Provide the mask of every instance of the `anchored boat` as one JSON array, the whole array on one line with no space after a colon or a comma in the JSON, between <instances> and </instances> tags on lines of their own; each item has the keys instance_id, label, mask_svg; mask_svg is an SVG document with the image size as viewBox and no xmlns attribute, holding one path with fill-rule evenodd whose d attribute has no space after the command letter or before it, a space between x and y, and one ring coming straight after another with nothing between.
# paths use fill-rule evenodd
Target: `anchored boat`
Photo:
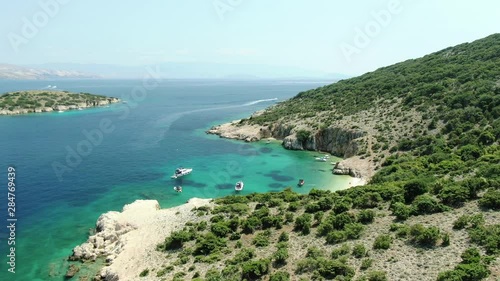
<instances>
[{"instance_id":1,"label":"anchored boat","mask_svg":"<svg viewBox=\"0 0 500 281\"><path fill-rule=\"evenodd\" d=\"M175 179L186 175L187 175L191 173L193 169L191 168L184 168L180 167L182 168L177 168L174 173L175 174L170 177L173 178Z\"/></svg>"},{"instance_id":2,"label":"anchored boat","mask_svg":"<svg viewBox=\"0 0 500 281\"><path fill-rule=\"evenodd\" d=\"M243 190L244 184L242 181L240 181L236 183L235 187L235 191L239 191Z\"/></svg>"}]
</instances>

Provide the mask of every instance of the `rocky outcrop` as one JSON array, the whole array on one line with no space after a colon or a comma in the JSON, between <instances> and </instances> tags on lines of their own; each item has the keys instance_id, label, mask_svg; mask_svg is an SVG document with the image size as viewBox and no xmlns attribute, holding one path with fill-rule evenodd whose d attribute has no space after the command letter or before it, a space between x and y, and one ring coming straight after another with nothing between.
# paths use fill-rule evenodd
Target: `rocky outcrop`
<instances>
[{"instance_id":1,"label":"rocky outcrop","mask_svg":"<svg viewBox=\"0 0 500 281\"><path fill-rule=\"evenodd\" d=\"M367 134L360 130L331 127L317 131L303 141L299 140L296 135L297 128L292 125L284 123L279 123L269 126L249 125L237 120L232 122L212 127L205 133L218 135L224 138L243 140L248 142L257 141L266 138L273 138L283 140L282 144L284 148L294 150L302 150L321 151L328 152L336 156L347 158L357 154L358 148L357 139Z\"/></svg>"},{"instance_id":2,"label":"rocky outcrop","mask_svg":"<svg viewBox=\"0 0 500 281\"><path fill-rule=\"evenodd\" d=\"M358 146L357 139L365 135L364 131L356 130L348 130L340 128L330 128L320 130L303 141L298 140L295 134L288 135L283 137L279 134L284 131L279 131L272 135L273 137L283 139L283 145L286 149L301 150L309 150L329 152L333 155L345 158L350 157L357 154Z\"/></svg>"},{"instance_id":3,"label":"rocky outcrop","mask_svg":"<svg viewBox=\"0 0 500 281\"><path fill-rule=\"evenodd\" d=\"M71 278L77 273L80 271L80 268L74 264L71 264L68 269L65 275L65 278Z\"/></svg>"},{"instance_id":4,"label":"rocky outcrop","mask_svg":"<svg viewBox=\"0 0 500 281\"><path fill-rule=\"evenodd\" d=\"M95 261L98 257L102 256L106 257L108 262L114 259L115 256L121 252L124 242L120 239L122 235L137 228L137 225L129 221L124 213L130 213L134 209L141 210L142 212L161 209L157 201L149 200L138 200L133 203L124 206L122 213L114 211L112 211L102 214L98 219L96 225L96 233L88 238L87 242L75 247L73 250L73 254L69 257L69 260L80 260L84 261L89 260Z\"/></svg>"},{"instance_id":5,"label":"rocky outcrop","mask_svg":"<svg viewBox=\"0 0 500 281\"><path fill-rule=\"evenodd\" d=\"M353 168L347 166L341 162L337 162L334 167L332 173L338 175L349 175L353 177L357 177L359 178L361 177L361 173L357 170Z\"/></svg>"}]
</instances>

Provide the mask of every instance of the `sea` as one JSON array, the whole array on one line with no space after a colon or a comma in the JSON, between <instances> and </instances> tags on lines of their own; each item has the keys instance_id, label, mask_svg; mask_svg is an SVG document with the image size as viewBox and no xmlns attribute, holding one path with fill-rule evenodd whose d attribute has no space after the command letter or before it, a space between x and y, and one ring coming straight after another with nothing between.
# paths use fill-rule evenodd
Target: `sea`
<instances>
[{"instance_id":1,"label":"sea","mask_svg":"<svg viewBox=\"0 0 500 281\"><path fill-rule=\"evenodd\" d=\"M204 132L214 125L246 117L255 112L292 97L302 91L332 83L328 81L278 81L166 80L67 80L45 81L0 81L0 92L39 89L54 89L105 95L121 98L124 102L92 109L13 116L0 116L0 203L0 280L63 280L69 263L67 259L74 247L86 241L100 215L108 211L120 211L124 205L139 199L157 200L164 209L182 204L192 197L214 198L235 194L234 186L237 181L245 181L243 195L255 192L277 192L289 187L300 193L308 193L312 188L334 190L346 188L350 180L348 176L331 175L332 163L341 160L332 156L326 163L314 160L325 153L317 152L283 150L279 141L246 143L241 141L223 139L213 135L208 135ZM193 168L193 173L177 180L170 178L177 167ZM15 190L9 191L9 176L14 177ZM183 187L182 194L172 190L177 184ZM305 180L304 186L298 188L297 183L300 178Z\"/></svg>"}]
</instances>

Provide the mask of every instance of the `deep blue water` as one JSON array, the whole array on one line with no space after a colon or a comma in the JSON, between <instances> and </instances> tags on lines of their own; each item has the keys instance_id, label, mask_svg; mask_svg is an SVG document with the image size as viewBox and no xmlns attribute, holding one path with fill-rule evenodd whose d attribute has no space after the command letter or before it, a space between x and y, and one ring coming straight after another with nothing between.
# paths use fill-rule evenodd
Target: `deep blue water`
<instances>
[{"instance_id":1,"label":"deep blue water","mask_svg":"<svg viewBox=\"0 0 500 281\"><path fill-rule=\"evenodd\" d=\"M0 92L42 88L50 84L62 90L100 94L122 98L129 103L80 111L0 117L0 174L2 186L2 220L7 226L7 168L12 165L16 170L16 274L7 273L7 227L1 227L0 238L0 280L62 280L67 264L65 260L73 247L85 241L99 214L111 210L120 210L123 205L138 199L156 199L164 207L178 205L195 196L209 198L230 194L235 181L245 179L245 192L262 192L282 189L295 183L298 175L307 178L307 185L299 192L305 192L313 187L330 188L334 182L341 188L347 178L331 176L329 163L314 163L312 153L286 151L277 144L246 144L205 135L204 131L214 124L247 116L274 103L291 97L301 91L327 84L321 82L299 83L264 81L241 82L233 81L161 81L157 87L145 91L145 95L132 97L135 87L142 87L142 81L112 80L81 80L77 81L0 81ZM185 191L179 195L170 190L176 182L169 177L178 165L195 168L194 173L182 181ZM97 133L103 137L96 137L93 144L83 131ZM75 159L70 151L81 151L80 159ZM224 169L228 170L229 178L221 176ZM103 121L110 132L101 131ZM230 167L235 161L238 167Z\"/></svg>"}]
</instances>

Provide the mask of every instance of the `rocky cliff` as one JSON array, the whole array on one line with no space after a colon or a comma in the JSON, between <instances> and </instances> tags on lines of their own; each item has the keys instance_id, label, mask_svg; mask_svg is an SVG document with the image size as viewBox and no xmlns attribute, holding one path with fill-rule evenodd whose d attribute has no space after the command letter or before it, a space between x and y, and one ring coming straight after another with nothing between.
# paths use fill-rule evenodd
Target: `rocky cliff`
<instances>
[{"instance_id":1,"label":"rocky cliff","mask_svg":"<svg viewBox=\"0 0 500 281\"><path fill-rule=\"evenodd\" d=\"M208 134L214 134L224 138L237 139L249 142L256 141L267 138L273 138L283 140L282 144L284 148L295 150L306 150L327 152L339 157L347 158L356 155L358 148L357 138L358 139L366 135L366 132L358 129L347 129L332 127L319 130L313 133L306 140L299 140L296 133L298 130L292 125L280 123L273 126L263 126L242 124L238 120L230 123L214 126L207 131Z\"/></svg>"}]
</instances>

